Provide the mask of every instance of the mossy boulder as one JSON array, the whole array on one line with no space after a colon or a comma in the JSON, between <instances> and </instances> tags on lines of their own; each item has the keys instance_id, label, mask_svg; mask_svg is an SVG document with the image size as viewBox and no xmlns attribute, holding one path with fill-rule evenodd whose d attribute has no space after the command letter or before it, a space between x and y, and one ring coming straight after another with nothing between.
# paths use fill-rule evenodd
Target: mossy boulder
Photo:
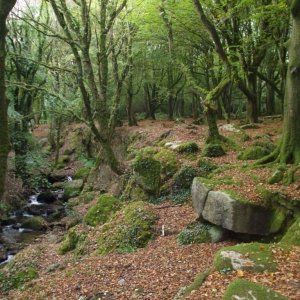
<instances>
[{"instance_id":1,"label":"mossy boulder","mask_svg":"<svg viewBox=\"0 0 300 300\"><path fill-rule=\"evenodd\" d=\"M186 166L182 166L177 173L173 176L172 183L172 190L175 191L181 190L184 189L189 189L193 181L194 177L198 176L199 174L199 170L196 168L192 166L184 165Z\"/></svg>"},{"instance_id":2,"label":"mossy boulder","mask_svg":"<svg viewBox=\"0 0 300 300\"><path fill-rule=\"evenodd\" d=\"M186 142L179 145L176 149L177 152L183 154L188 154L197 153L199 151L199 147L195 142L191 141L187 142Z\"/></svg>"},{"instance_id":3,"label":"mossy boulder","mask_svg":"<svg viewBox=\"0 0 300 300\"><path fill-rule=\"evenodd\" d=\"M161 164L161 172L163 176L166 179L173 175L178 169L178 165L176 156L174 152L170 150L166 149L162 149L154 155L154 159L160 162Z\"/></svg>"},{"instance_id":4,"label":"mossy boulder","mask_svg":"<svg viewBox=\"0 0 300 300\"><path fill-rule=\"evenodd\" d=\"M89 174L91 170L92 169L87 167L83 167L81 168L80 168L76 171L74 175L74 179L81 179L86 180L84 179L88 178Z\"/></svg>"},{"instance_id":5,"label":"mossy boulder","mask_svg":"<svg viewBox=\"0 0 300 300\"><path fill-rule=\"evenodd\" d=\"M283 237L281 241L281 242L289 245L293 245L300 246L300 217L298 217L295 222L291 225L286 233Z\"/></svg>"},{"instance_id":6,"label":"mossy boulder","mask_svg":"<svg viewBox=\"0 0 300 300\"><path fill-rule=\"evenodd\" d=\"M276 264L273 260L272 251L272 247L276 247L269 244L256 243L245 243L223 248L217 252L214 258L214 267L217 271L224 272L229 272L235 270L245 270L253 272L259 272L268 271L272 272L276 271Z\"/></svg>"},{"instance_id":7,"label":"mossy boulder","mask_svg":"<svg viewBox=\"0 0 300 300\"><path fill-rule=\"evenodd\" d=\"M125 188L122 194L121 198L125 200L126 201L147 201L149 200L149 196L140 186L137 182L136 178L133 174L127 182L125 186Z\"/></svg>"},{"instance_id":8,"label":"mossy boulder","mask_svg":"<svg viewBox=\"0 0 300 300\"><path fill-rule=\"evenodd\" d=\"M182 245L192 244L199 243L216 243L222 241L225 237L225 233L224 229L221 228L207 223L196 222L189 225L180 232L177 239L179 244Z\"/></svg>"},{"instance_id":9,"label":"mossy boulder","mask_svg":"<svg viewBox=\"0 0 300 300\"><path fill-rule=\"evenodd\" d=\"M206 177L212 173L213 171L217 169L217 167L210 159L206 158L200 158L197 163L199 169L199 173L201 177Z\"/></svg>"},{"instance_id":10,"label":"mossy boulder","mask_svg":"<svg viewBox=\"0 0 300 300\"><path fill-rule=\"evenodd\" d=\"M83 187L83 180L81 179L76 179L78 180L69 181L71 182L66 182L64 186L64 197L66 200L71 198L79 196L80 193Z\"/></svg>"},{"instance_id":11,"label":"mossy boulder","mask_svg":"<svg viewBox=\"0 0 300 300\"><path fill-rule=\"evenodd\" d=\"M267 136L262 138L261 138L253 142L253 146L256 146L261 147L266 149L270 152L274 151L276 147L276 145L274 144L269 136Z\"/></svg>"},{"instance_id":12,"label":"mossy boulder","mask_svg":"<svg viewBox=\"0 0 300 300\"><path fill-rule=\"evenodd\" d=\"M217 143L213 143L211 144L207 144L204 148L202 154L202 156L207 157L218 157L222 156L226 154L224 147L221 144Z\"/></svg>"},{"instance_id":13,"label":"mossy boulder","mask_svg":"<svg viewBox=\"0 0 300 300\"><path fill-rule=\"evenodd\" d=\"M107 222L111 215L119 209L121 205L121 201L118 199L112 196L105 194L107 195L101 195L98 200L96 204L89 209L84 218L84 222L89 225L91 226L95 226Z\"/></svg>"},{"instance_id":14,"label":"mossy boulder","mask_svg":"<svg viewBox=\"0 0 300 300\"><path fill-rule=\"evenodd\" d=\"M133 168L136 178L138 184L146 191L150 193L155 195L158 194L161 182L161 168L162 170L161 164L159 161L151 157L149 157L137 156L133 164Z\"/></svg>"},{"instance_id":15,"label":"mossy boulder","mask_svg":"<svg viewBox=\"0 0 300 300\"><path fill-rule=\"evenodd\" d=\"M139 248L145 247L149 241L155 234L154 225L157 218L156 214L152 208L146 203L140 201L130 203L120 211L115 214L113 218L111 218L109 222L103 225L98 240L98 251L100 255L104 255L110 252L131 252Z\"/></svg>"},{"instance_id":16,"label":"mossy boulder","mask_svg":"<svg viewBox=\"0 0 300 300\"><path fill-rule=\"evenodd\" d=\"M86 234L76 232L76 228L71 228L73 229L70 229L65 237L64 241L61 244L58 250L59 255L63 255L70 251L76 250L78 248L79 250L86 240Z\"/></svg>"},{"instance_id":17,"label":"mossy boulder","mask_svg":"<svg viewBox=\"0 0 300 300\"><path fill-rule=\"evenodd\" d=\"M226 290L222 300L247 299L255 299L260 300L258 299L275 300L288 300L288 298L274 291L270 288L244 279L237 279L232 282L231 283Z\"/></svg>"},{"instance_id":18,"label":"mossy boulder","mask_svg":"<svg viewBox=\"0 0 300 300\"><path fill-rule=\"evenodd\" d=\"M47 225L46 221L41 217L39 216L35 216L30 218L29 218L24 221L21 226L23 228L29 229L37 231L40 231L45 229Z\"/></svg>"},{"instance_id":19,"label":"mossy boulder","mask_svg":"<svg viewBox=\"0 0 300 300\"><path fill-rule=\"evenodd\" d=\"M271 151L264 147L258 146L251 146L238 154L237 158L240 160L256 160L261 158L269 154L270 154Z\"/></svg>"}]
</instances>

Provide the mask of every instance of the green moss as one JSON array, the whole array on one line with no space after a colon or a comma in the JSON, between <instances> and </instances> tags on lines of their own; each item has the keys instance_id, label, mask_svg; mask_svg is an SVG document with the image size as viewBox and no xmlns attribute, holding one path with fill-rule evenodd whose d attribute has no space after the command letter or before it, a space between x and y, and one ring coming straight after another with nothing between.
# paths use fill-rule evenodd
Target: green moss
<instances>
[{"instance_id":1,"label":"green moss","mask_svg":"<svg viewBox=\"0 0 300 300\"><path fill-rule=\"evenodd\" d=\"M70 160L70 157L67 155L63 155L59 157L58 164L63 164L63 165L67 164Z\"/></svg>"},{"instance_id":2,"label":"green moss","mask_svg":"<svg viewBox=\"0 0 300 300\"><path fill-rule=\"evenodd\" d=\"M208 224L200 223L201 222L196 222L189 225L184 229L181 232L178 236L177 240L180 245L194 244L199 243L207 243L218 242L222 240L223 239L224 231L220 228L216 226Z\"/></svg>"},{"instance_id":3,"label":"green moss","mask_svg":"<svg viewBox=\"0 0 300 300\"><path fill-rule=\"evenodd\" d=\"M44 219L42 217L38 216L34 216L34 217L29 218L25 220L22 224L22 227L25 228L35 230L37 231L45 229L46 225L46 223Z\"/></svg>"},{"instance_id":4,"label":"green moss","mask_svg":"<svg viewBox=\"0 0 300 300\"><path fill-rule=\"evenodd\" d=\"M75 231L74 229L70 229L68 233L64 240L60 246L58 250L58 252L61 256L62 255L66 253L75 249L79 239L79 237Z\"/></svg>"},{"instance_id":5,"label":"green moss","mask_svg":"<svg viewBox=\"0 0 300 300\"><path fill-rule=\"evenodd\" d=\"M86 179L88 176L91 170L90 168L86 167L81 167L83 168L79 168L76 172L74 176L75 179Z\"/></svg>"},{"instance_id":6,"label":"green moss","mask_svg":"<svg viewBox=\"0 0 300 300\"><path fill-rule=\"evenodd\" d=\"M161 171L161 163L153 158L149 157L145 157L137 156L133 164L133 168L137 179L138 184L145 190L150 193L157 194L159 190L161 181L160 177Z\"/></svg>"},{"instance_id":7,"label":"green moss","mask_svg":"<svg viewBox=\"0 0 300 300\"><path fill-rule=\"evenodd\" d=\"M290 227L286 233L283 237L281 241L281 243L292 245L300 246L300 218L299 216L296 220Z\"/></svg>"},{"instance_id":8,"label":"green moss","mask_svg":"<svg viewBox=\"0 0 300 300\"><path fill-rule=\"evenodd\" d=\"M177 159L176 156L173 151L166 149L161 149L159 152L154 155L154 159L160 162L161 164L162 170L162 174L167 178L171 176L177 171L178 167Z\"/></svg>"},{"instance_id":9,"label":"green moss","mask_svg":"<svg viewBox=\"0 0 300 300\"><path fill-rule=\"evenodd\" d=\"M93 199L94 201L95 193L93 192L84 192L86 193L81 193L81 195L79 197L79 203L77 204L82 203L88 203L92 201Z\"/></svg>"},{"instance_id":10,"label":"green moss","mask_svg":"<svg viewBox=\"0 0 300 300\"><path fill-rule=\"evenodd\" d=\"M145 247L150 239L154 236L154 224L157 218L155 213L150 206L143 202L142 201L129 203L125 208L120 211L107 223L102 228L98 240L98 251L100 255L104 255L110 252L131 252L138 248Z\"/></svg>"},{"instance_id":11,"label":"green moss","mask_svg":"<svg viewBox=\"0 0 300 300\"><path fill-rule=\"evenodd\" d=\"M210 178L210 177L207 178L203 177L199 177L199 181L205 185L209 188L212 189L216 188L216 186L221 185L228 185L241 186L243 182L235 180L232 177L226 176L222 177L215 178L215 177ZM228 190L224 190L224 192L228 193L229 195L233 197L242 198L242 197L238 195L235 191ZM244 201L247 202L249 201Z\"/></svg>"},{"instance_id":12,"label":"green moss","mask_svg":"<svg viewBox=\"0 0 300 300\"><path fill-rule=\"evenodd\" d=\"M260 205L249 201L250 200L245 197L246 196L241 195L236 191L231 190L227 189L224 189L226 190L222 190L232 198L237 201L241 202L242 203L247 203L249 205L256 206Z\"/></svg>"},{"instance_id":13,"label":"green moss","mask_svg":"<svg viewBox=\"0 0 300 300\"><path fill-rule=\"evenodd\" d=\"M254 243L247 243L245 244L240 244L233 246L223 248L217 252L214 258L214 265L215 269L221 272L226 272L230 271L235 270L234 263L237 263L238 259L231 259L225 256L224 257L224 253L231 253L235 255L235 252L239 256L241 260L246 260L246 262L241 264L239 268L240 269L246 270L254 272L262 272L266 270L273 272L276 271L276 264L273 260L272 253L272 245L268 244Z\"/></svg>"},{"instance_id":14,"label":"green moss","mask_svg":"<svg viewBox=\"0 0 300 300\"><path fill-rule=\"evenodd\" d=\"M178 300L186 298L189 295L194 291L199 289L205 281L209 274L209 271L205 271L207 272L202 272L196 275L196 276L192 284L186 287L182 288L176 296L175 296L174 300Z\"/></svg>"},{"instance_id":15,"label":"green moss","mask_svg":"<svg viewBox=\"0 0 300 300\"><path fill-rule=\"evenodd\" d=\"M38 277L38 273L37 269L33 266L27 266L18 270L14 268L8 270L2 271L0 271L0 290L3 292L7 292L13 289L19 289L23 287L25 283L37 278Z\"/></svg>"},{"instance_id":16,"label":"green moss","mask_svg":"<svg viewBox=\"0 0 300 300\"><path fill-rule=\"evenodd\" d=\"M200 158L197 164L199 169L199 174L200 172L201 177L206 177L210 174L215 170L217 169L217 166L210 160L206 158Z\"/></svg>"},{"instance_id":17,"label":"green moss","mask_svg":"<svg viewBox=\"0 0 300 300\"><path fill-rule=\"evenodd\" d=\"M172 188L173 191L190 188L190 187L192 183L193 179L199 175L199 170L191 166L184 166L174 175L173 179Z\"/></svg>"},{"instance_id":18,"label":"green moss","mask_svg":"<svg viewBox=\"0 0 300 300\"><path fill-rule=\"evenodd\" d=\"M288 298L279 294L279 293L273 291L271 288L263 286L253 282L243 279L236 279L230 284L226 290L222 300L245 299L257 299L280 300L288 300Z\"/></svg>"},{"instance_id":19,"label":"green moss","mask_svg":"<svg viewBox=\"0 0 300 300\"><path fill-rule=\"evenodd\" d=\"M203 151L202 156L207 157L219 157L225 155L226 153L222 145L220 144L216 144L217 143L213 144L208 144L204 147Z\"/></svg>"},{"instance_id":20,"label":"green moss","mask_svg":"<svg viewBox=\"0 0 300 300\"><path fill-rule=\"evenodd\" d=\"M278 183L282 181L284 177L284 172L280 170L276 170L272 175L270 179L268 181L269 184L273 184Z\"/></svg>"},{"instance_id":21,"label":"green moss","mask_svg":"<svg viewBox=\"0 0 300 300\"><path fill-rule=\"evenodd\" d=\"M68 182L64 185L64 198L67 199L75 197L77 197L80 193L82 189L83 185L83 181L82 179L78 179L76 180L75 180Z\"/></svg>"},{"instance_id":22,"label":"green moss","mask_svg":"<svg viewBox=\"0 0 300 300\"><path fill-rule=\"evenodd\" d=\"M120 200L112 196L108 195L101 195L98 200L96 204L89 209L84 218L84 222L89 225L91 226L95 226L99 224L103 224L108 221L109 217L116 211L120 208L121 204Z\"/></svg>"},{"instance_id":23,"label":"green moss","mask_svg":"<svg viewBox=\"0 0 300 300\"><path fill-rule=\"evenodd\" d=\"M273 212L273 216L270 222L270 232L276 233L277 232L281 229L283 224L286 219L287 215L287 210L283 208L278 208Z\"/></svg>"},{"instance_id":24,"label":"green moss","mask_svg":"<svg viewBox=\"0 0 300 300\"><path fill-rule=\"evenodd\" d=\"M293 200L285 194L281 192L277 191L274 191L263 188L262 189L261 187L256 189L257 193L259 193L263 200L266 206L272 207L276 209L279 205L279 207L283 207L292 210L296 210L299 205L299 201L297 200Z\"/></svg>"},{"instance_id":25,"label":"green moss","mask_svg":"<svg viewBox=\"0 0 300 300\"><path fill-rule=\"evenodd\" d=\"M147 201L149 200L149 196L147 194L138 184L135 176L132 176L127 182L127 183L121 197L123 199L121 200L130 201Z\"/></svg>"},{"instance_id":26,"label":"green moss","mask_svg":"<svg viewBox=\"0 0 300 300\"><path fill-rule=\"evenodd\" d=\"M159 150L154 147L146 147L135 151L135 154L136 158L140 159L145 158L153 158L154 156L158 151Z\"/></svg>"},{"instance_id":27,"label":"green moss","mask_svg":"<svg viewBox=\"0 0 300 300\"><path fill-rule=\"evenodd\" d=\"M267 148L266 148L259 146L252 146L239 153L237 158L241 160L256 160L261 158L271 153L270 152Z\"/></svg>"},{"instance_id":28,"label":"green moss","mask_svg":"<svg viewBox=\"0 0 300 300\"><path fill-rule=\"evenodd\" d=\"M188 154L197 153L199 151L199 147L195 142L189 141L190 142L183 143L179 145L176 149L177 152L183 154Z\"/></svg>"},{"instance_id":29,"label":"green moss","mask_svg":"<svg viewBox=\"0 0 300 300\"><path fill-rule=\"evenodd\" d=\"M261 147L266 149L270 152L274 151L276 147L276 146L272 141L270 138L271 137L266 137L268 138L263 138L255 141L253 144L253 146L256 146Z\"/></svg>"}]
</instances>

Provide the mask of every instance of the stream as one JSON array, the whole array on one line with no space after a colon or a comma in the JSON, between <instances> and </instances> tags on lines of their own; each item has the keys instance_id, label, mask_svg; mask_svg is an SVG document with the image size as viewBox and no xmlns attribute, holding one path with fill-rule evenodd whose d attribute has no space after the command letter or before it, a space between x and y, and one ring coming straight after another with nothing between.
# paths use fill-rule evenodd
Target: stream
<instances>
[{"instance_id":1,"label":"stream","mask_svg":"<svg viewBox=\"0 0 300 300\"><path fill-rule=\"evenodd\" d=\"M3 221L0 225L0 267L12 260L16 253L26 246L34 242L35 239L45 233L47 229L47 226L37 229L31 229L24 224L28 224L28 220L34 217L41 217L45 220L45 224L49 224L60 219L65 216L65 210L63 198L64 189L59 189L57 190L52 190L40 192L28 197L27 203L22 209L12 213L7 220ZM65 181L69 181L72 179L68 176Z\"/></svg>"}]
</instances>

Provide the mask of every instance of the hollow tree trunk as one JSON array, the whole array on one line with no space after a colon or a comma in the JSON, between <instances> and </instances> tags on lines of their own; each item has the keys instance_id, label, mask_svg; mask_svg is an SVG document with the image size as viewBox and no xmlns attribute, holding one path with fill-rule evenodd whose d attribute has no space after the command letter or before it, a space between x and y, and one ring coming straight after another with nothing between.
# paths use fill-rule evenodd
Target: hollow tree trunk
<instances>
[{"instance_id":1,"label":"hollow tree trunk","mask_svg":"<svg viewBox=\"0 0 300 300\"><path fill-rule=\"evenodd\" d=\"M292 25L292 29L289 47L289 61L286 80L284 111L284 116L283 135L280 150L280 163L291 163L300 164L300 117L300 56L300 5L300 0L294 0L291 5Z\"/></svg>"},{"instance_id":2,"label":"hollow tree trunk","mask_svg":"<svg viewBox=\"0 0 300 300\"><path fill-rule=\"evenodd\" d=\"M7 160L9 149L8 124L7 112L8 104L5 92L5 59L6 55L5 46L5 38L7 33L6 22L7 17L9 13L15 4L17 0L0 0L0 201L2 201L4 193L5 187L5 183L7 167Z\"/></svg>"}]
</instances>

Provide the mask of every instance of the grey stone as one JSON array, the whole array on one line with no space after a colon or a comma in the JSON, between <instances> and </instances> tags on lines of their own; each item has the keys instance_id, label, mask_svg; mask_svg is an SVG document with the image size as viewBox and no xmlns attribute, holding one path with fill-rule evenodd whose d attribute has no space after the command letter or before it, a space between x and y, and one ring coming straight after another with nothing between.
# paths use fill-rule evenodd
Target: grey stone
<instances>
[{"instance_id":1,"label":"grey stone","mask_svg":"<svg viewBox=\"0 0 300 300\"><path fill-rule=\"evenodd\" d=\"M273 211L261 206L255 205L251 203L243 202L233 199L227 194L223 192L214 191L210 191L205 202L204 208L201 216L206 220L214 224L238 233L242 233L262 235L266 235L270 234L270 226L273 215Z\"/></svg>"},{"instance_id":2,"label":"grey stone","mask_svg":"<svg viewBox=\"0 0 300 300\"><path fill-rule=\"evenodd\" d=\"M196 177L195 177L193 181L191 190L192 196L192 200L193 206L199 217L200 217L203 211L208 194L210 190L208 187L206 187L202 182L201 184L200 178Z\"/></svg>"}]
</instances>

